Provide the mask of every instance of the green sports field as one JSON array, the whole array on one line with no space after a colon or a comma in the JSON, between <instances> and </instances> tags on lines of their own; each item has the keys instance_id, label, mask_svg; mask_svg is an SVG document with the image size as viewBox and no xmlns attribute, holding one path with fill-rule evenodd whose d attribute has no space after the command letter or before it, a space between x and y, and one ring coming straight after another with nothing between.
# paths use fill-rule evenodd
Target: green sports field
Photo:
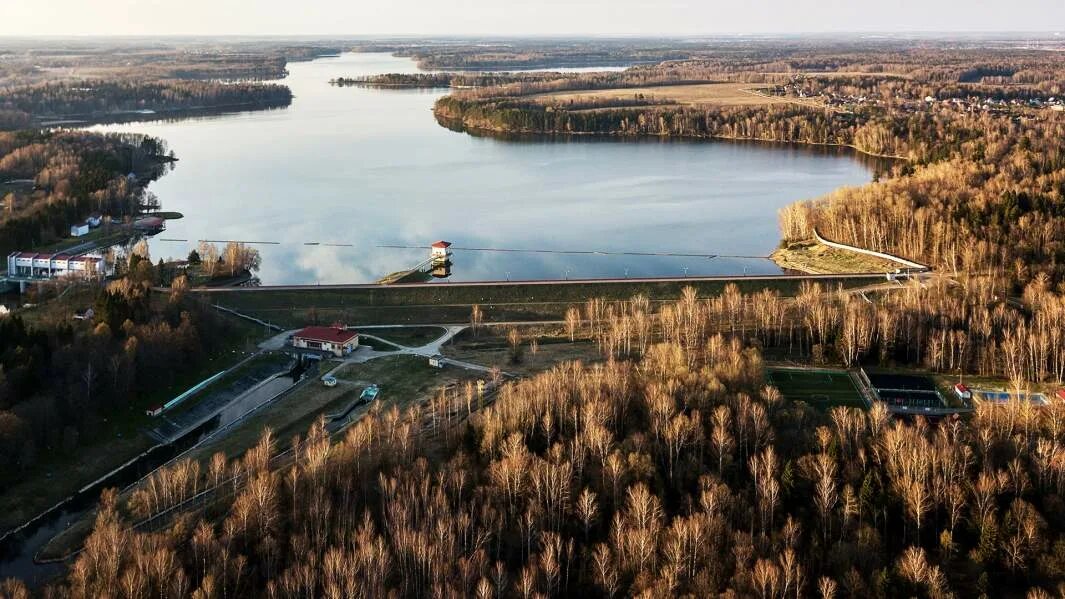
<instances>
[{"instance_id":1,"label":"green sports field","mask_svg":"<svg viewBox=\"0 0 1065 599\"><path fill-rule=\"evenodd\" d=\"M794 401L804 401L816 407L826 409L836 406L867 408L866 403L846 371L840 370L814 369L803 370L795 369L778 369L768 368L767 373L768 382L779 389L786 399Z\"/></svg>"}]
</instances>

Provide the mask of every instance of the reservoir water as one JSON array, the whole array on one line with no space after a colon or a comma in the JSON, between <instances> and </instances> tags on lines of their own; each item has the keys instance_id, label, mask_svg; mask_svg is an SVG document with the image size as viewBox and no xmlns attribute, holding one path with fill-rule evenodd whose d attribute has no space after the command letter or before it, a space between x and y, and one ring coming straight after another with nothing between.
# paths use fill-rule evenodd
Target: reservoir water
<instances>
[{"instance_id":1,"label":"reservoir water","mask_svg":"<svg viewBox=\"0 0 1065 599\"><path fill-rule=\"evenodd\" d=\"M574 251L579 253L455 251L452 281L760 273L780 272L765 258L778 244L777 210L792 201L819 196L842 186L866 183L872 177L869 165L849 151L754 143L641 140L540 139L512 141L473 136L441 127L430 112L434 101L447 90L374 89L330 86L329 79L392 72L417 72L413 61L384 54L349 54L289 65L288 84L296 97L289 108L178 120L99 126L98 130L140 132L164 138L180 159L175 170L150 186L165 209L185 214L151 242L152 257L184 257L201 239L275 242L257 246L263 259L259 278L266 284L371 282L388 273L413 266L428 255L427 245L441 238L460 248ZM613 255L609 252L697 254L688 257Z\"/></svg>"},{"instance_id":2,"label":"reservoir water","mask_svg":"<svg viewBox=\"0 0 1065 599\"><path fill-rule=\"evenodd\" d=\"M600 139L532 139L509 141L468 135L439 126L431 113L432 103L446 90L406 90L332 87L329 79L392 72L416 72L413 61L384 54L350 54L289 65L293 104L284 109L164 121L97 126L95 130L145 133L164 138L180 159L177 168L150 186L166 210L185 213L151 241L152 258L185 256L201 239L263 241L261 279L265 284L369 282L422 261L431 242L446 238L458 247L533 250L528 252L456 250L451 280L536 279L774 273L780 270L764 257L778 245L777 210L792 201L819 196L841 186L866 183L871 177L870 164L847 151L751 143ZM12 574L37 583L62 570L59 565L33 566L33 555L53 535L92 506L102 485L124 486L169 458L176 449L169 446L139 460L46 515L0 547L0 579ZM383 246L421 246L414 250ZM653 256L632 253L690 255Z\"/></svg>"}]
</instances>

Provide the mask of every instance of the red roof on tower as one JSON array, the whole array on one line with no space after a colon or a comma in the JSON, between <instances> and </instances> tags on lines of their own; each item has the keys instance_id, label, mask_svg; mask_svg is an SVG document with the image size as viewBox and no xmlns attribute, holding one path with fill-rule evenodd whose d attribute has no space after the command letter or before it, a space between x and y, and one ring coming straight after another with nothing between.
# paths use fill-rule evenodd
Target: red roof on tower
<instances>
[{"instance_id":1,"label":"red roof on tower","mask_svg":"<svg viewBox=\"0 0 1065 599\"><path fill-rule=\"evenodd\" d=\"M341 327L334 326L330 327L318 326L309 326L295 333L294 337L304 339L316 341L338 343L342 344L347 342L357 336L356 330L348 330Z\"/></svg>"},{"instance_id":2,"label":"red roof on tower","mask_svg":"<svg viewBox=\"0 0 1065 599\"><path fill-rule=\"evenodd\" d=\"M438 242L434 242L431 246L433 248L447 248L453 245L449 242L445 241L436 241Z\"/></svg>"}]
</instances>

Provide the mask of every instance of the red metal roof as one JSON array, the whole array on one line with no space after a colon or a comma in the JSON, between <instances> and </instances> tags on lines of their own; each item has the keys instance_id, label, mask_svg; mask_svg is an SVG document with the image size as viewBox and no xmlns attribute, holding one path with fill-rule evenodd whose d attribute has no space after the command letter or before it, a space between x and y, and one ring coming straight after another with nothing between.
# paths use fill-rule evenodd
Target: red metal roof
<instances>
[{"instance_id":1,"label":"red metal roof","mask_svg":"<svg viewBox=\"0 0 1065 599\"><path fill-rule=\"evenodd\" d=\"M444 241L437 241L432 244L431 247L436 248L446 248L451 246L452 244L450 242Z\"/></svg>"},{"instance_id":2,"label":"red metal roof","mask_svg":"<svg viewBox=\"0 0 1065 599\"><path fill-rule=\"evenodd\" d=\"M164 225L164 219L160 217L148 216L137 219L134 223L134 226L143 227L158 227Z\"/></svg>"},{"instance_id":3,"label":"red metal roof","mask_svg":"<svg viewBox=\"0 0 1065 599\"><path fill-rule=\"evenodd\" d=\"M968 392L969 388L963 383L959 383L955 385L955 389L960 392Z\"/></svg>"},{"instance_id":4,"label":"red metal roof","mask_svg":"<svg viewBox=\"0 0 1065 599\"><path fill-rule=\"evenodd\" d=\"M294 337L308 340L337 343L345 343L357 336L357 332L353 330L347 330L337 327L309 326L296 333Z\"/></svg>"}]
</instances>

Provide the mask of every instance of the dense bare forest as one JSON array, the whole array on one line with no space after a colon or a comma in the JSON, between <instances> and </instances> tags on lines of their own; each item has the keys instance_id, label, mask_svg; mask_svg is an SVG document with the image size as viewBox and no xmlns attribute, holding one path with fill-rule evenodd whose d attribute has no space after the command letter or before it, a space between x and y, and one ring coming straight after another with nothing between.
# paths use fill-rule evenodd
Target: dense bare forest
<instances>
[{"instance_id":1,"label":"dense bare forest","mask_svg":"<svg viewBox=\"0 0 1065 599\"><path fill-rule=\"evenodd\" d=\"M152 297L150 286L157 283L158 273L143 246L132 254L123 269L130 274L98 290L94 303L95 320L83 325L66 317L42 324L28 325L17 316L0 318L0 485L7 484L40 462L58 455L70 455L85 443L98 442L102 422L145 410L144 400L174 383L222 348L231 346L240 334L214 312L187 298L181 281L176 281L172 295L161 300Z\"/></svg>"},{"instance_id":2,"label":"dense bare forest","mask_svg":"<svg viewBox=\"0 0 1065 599\"><path fill-rule=\"evenodd\" d=\"M571 49L557 39L513 47L503 44L366 44L413 56L424 66L486 68L682 58L618 73L543 75L425 74L337 80L338 85L451 86L454 92L435 106L440 120L487 131L753 139L847 146L896 159L888 177L783 209L779 218L785 241L824 237L928 262L939 272L892 288L844 289L804 283L791 298L771 289L743 294L735 284L708 298L688 288L673 302L591 300L570 307L558 328L590 349L585 362L566 362L483 393L471 382L441 389L432 399L402 409L379 402L335 436L320 419L302 437L276 438L268 429L246 454L170 463L131 491L105 491L92 533L65 576L40 592L46 597L673 597L1011 597L1039 599L1065 594L1065 401L977 402L970 413L934 420L892 417L884 403L823 409L784 396L767 375L766 363L884 367L1005 380L1014 392L1057 390L1065 379L1065 113L1051 107L1063 90L1061 57L1039 50L986 47L814 42L696 45L683 49L651 41L597 42ZM99 292L94 330L35 329L14 318L0 319L0 474L12 477L46 451L74 451L104 410L129 406L224 343L233 331L187 295L183 278L165 295L148 292L161 275L142 247L128 260L127 276ZM36 137L0 133L0 170L51 192L64 180L48 144L119 144L146 157L166 152L156 139ZM653 91L665 85L747 83L776 103L681 104ZM234 242L224 252L206 242L189 259L213 277L257 265L258 255ZM538 346L514 328L505 336L515 359ZM29 596L21 581L0 582L0 598ZM475 305L469 321L476 334L485 314ZM587 96L553 98L552 93L584 90ZM595 91L634 90L611 98Z\"/></svg>"},{"instance_id":3,"label":"dense bare forest","mask_svg":"<svg viewBox=\"0 0 1065 599\"><path fill-rule=\"evenodd\" d=\"M0 222L0 254L5 256L12 250L25 250L68 237L70 226L94 212L121 222L125 218L139 213L145 204L153 201L144 185L159 174L168 157L166 144L162 140L140 135L104 135L80 131L25 131L14 133L0 132L0 182L15 181L2 188ZM127 175L135 172L139 179L133 180Z\"/></svg>"},{"instance_id":4,"label":"dense bare forest","mask_svg":"<svg viewBox=\"0 0 1065 599\"><path fill-rule=\"evenodd\" d=\"M793 302L766 292L745 296L732 287L719 297L699 298L692 291L653 314L645 297L619 304L594 300L570 310L570 334L598 339L606 361L593 367L574 362L502 388L497 398L483 398L469 385L404 412L374 409L333 444L320 422L297 440L263 437L257 447L235 461L219 454L206 466L181 461L155 474L149 483L128 496L105 495L96 527L65 583L48 591L51 596L390 596L712 595L774 597L1016 596L1049 597L1065 579L1065 541L1061 540L1065 404L981 406L969 422L893 421L881 403L868 412L837 407L826 413L784 398L764 381L762 348L846 348L882 344L908 363L937 343L916 314L956 301L958 311L983 305L983 300L946 287L929 290L916 285L898 301L900 325L889 322L896 309L855 317L863 302L809 288ZM989 311L994 333L1008 343L1014 327L1033 326L1038 319L1001 306ZM131 529L130 524L180 504L188 511L160 532ZM1027 297L1049 301L1046 289L1033 286Z\"/></svg>"}]
</instances>

